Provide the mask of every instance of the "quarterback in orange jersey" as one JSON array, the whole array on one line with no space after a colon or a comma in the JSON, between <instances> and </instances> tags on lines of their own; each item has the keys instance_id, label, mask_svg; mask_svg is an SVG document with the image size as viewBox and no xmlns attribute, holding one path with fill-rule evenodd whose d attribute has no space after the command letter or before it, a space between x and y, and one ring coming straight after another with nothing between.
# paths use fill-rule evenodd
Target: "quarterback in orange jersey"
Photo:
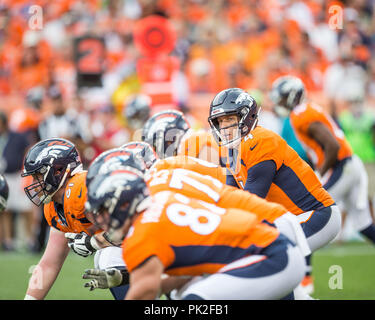
<instances>
[{"instance_id":1,"label":"quarterback in orange jersey","mask_svg":"<svg viewBox=\"0 0 375 320\"><path fill-rule=\"evenodd\" d=\"M338 234L341 224L341 218L340 213L333 199L323 187L314 172L280 136L270 130L257 126L258 116L260 109L253 98L243 90L236 87L222 91L216 95L211 104L210 109L209 123L213 131L213 135L219 144L226 152L226 161L227 167L231 174L227 176L227 184L239 187L270 201L282 204L292 213L296 215L301 224L312 252L329 243Z\"/></svg>"},{"instance_id":2,"label":"quarterback in orange jersey","mask_svg":"<svg viewBox=\"0 0 375 320\"><path fill-rule=\"evenodd\" d=\"M366 171L360 158L353 153L343 133L331 117L320 106L304 101L305 91L304 85L300 79L290 76L277 78L272 87L271 96L276 105L283 108L290 116L290 120L297 137L305 148L312 162L322 177L323 185L341 208L347 212L356 229L373 242L375 242L375 225L373 224L368 202L368 179Z\"/></svg>"},{"instance_id":3,"label":"quarterback in orange jersey","mask_svg":"<svg viewBox=\"0 0 375 320\"><path fill-rule=\"evenodd\" d=\"M32 183L24 189L30 200L38 206L44 203L44 214L51 228L47 247L30 280L25 299L43 299L47 294L55 281L64 262L69 252L69 247L79 255L87 256L100 249L104 245L109 245L103 237L102 230L96 229L97 236L92 234L96 231L92 223L85 214L86 188L85 184L86 172L82 170L82 166L78 152L74 145L70 141L62 139L48 139L39 142L30 148L25 158L23 177L32 176Z\"/></svg>"},{"instance_id":4,"label":"quarterback in orange jersey","mask_svg":"<svg viewBox=\"0 0 375 320\"><path fill-rule=\"evenodd\" d=\"M96 222L105 230L115 228L127 236L123 243L123 256L130 273L130 288L125 299L156 299L161 291L169 291L175 287L173 279L181 281L181 276L200 276L183 291L182 299L280 299L289 294L303 277L305 265L302 253L290 240L270 225L259 221L253 213L231 208L222 208L210 203L195 199L191 199L181 194L168 191L160 192L149 198L147 187L142 177L131 171L111 173L97 177L89 187L87 200L95 215ZM163 273L171 277L162 280Z\"/></svg>"}]
</instances>

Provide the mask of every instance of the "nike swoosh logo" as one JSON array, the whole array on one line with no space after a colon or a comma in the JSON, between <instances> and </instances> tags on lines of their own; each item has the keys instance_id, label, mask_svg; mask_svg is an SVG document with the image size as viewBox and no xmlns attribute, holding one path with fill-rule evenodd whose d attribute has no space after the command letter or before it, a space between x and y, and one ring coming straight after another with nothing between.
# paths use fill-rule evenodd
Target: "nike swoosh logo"
<instances>
[{"instance_id":1,"label":"nike swoosh logo","mask_svg":"<svg viewBox=\"0 0 375 320\"><path fill-rule=\"evenodd\" d=\"M257 143L252 147L250 147L250 149L251 151L255 149L254 148L259 144Z\"/></svg>"},{"instance_id":2,"label":"nike swoosh logo","mask_svg":"<svg viewBox=\"0 0 375 320\"><path fill-rule=\"evenodd\" d=\"M79 193L78 198L81 198L82 194L82 187L80 190L80 195Z\"/></svg>"}]
</instances>

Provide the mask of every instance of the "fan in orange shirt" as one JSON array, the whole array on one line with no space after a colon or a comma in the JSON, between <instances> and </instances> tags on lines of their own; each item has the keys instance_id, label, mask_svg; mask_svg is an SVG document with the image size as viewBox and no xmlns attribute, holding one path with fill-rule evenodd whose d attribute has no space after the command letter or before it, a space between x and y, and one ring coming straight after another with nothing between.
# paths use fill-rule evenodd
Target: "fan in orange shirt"
<instances>
[{"instance_id":1,"label":"fan in orange shirt","mask_svg":"<svg viewBox=\"0 0 375 320\"><path fill-rule=\"evenodd\" d=\"M180 276L205 276L194 280L182 293L182 299L279 299L285 297L302 279L305 265L300 251L283 235L270 225L258 221L252 213L230 208L224 208L196 199L190 199L180 194L167 191L158 193L150 198L143 178L130 171L122 171L97 177L88 188L88 205L96 213L95 218L98 224L107 230L116 229L120 234L127 235L123 243L123 256L130 273L130 288L125 299L156 299L161 289L166 292L187 281ZM162 274L170 276L162 280Z\"/></svg>"}]
</instances>

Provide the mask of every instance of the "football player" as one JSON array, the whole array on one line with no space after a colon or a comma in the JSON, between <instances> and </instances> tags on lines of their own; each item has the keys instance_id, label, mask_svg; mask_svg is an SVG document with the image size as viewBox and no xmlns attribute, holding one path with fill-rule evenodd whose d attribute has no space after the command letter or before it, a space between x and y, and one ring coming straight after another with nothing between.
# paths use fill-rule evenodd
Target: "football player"
<instances>
[{"instance_id":1,"label":"football player","mask_svg":"<svg viewBox=\"0 0 375 320\"><path fill-rule=\"evenodd\" d=\"M7 205L8 198L9 194L9 187L7 182L5 178L1 173L0 175L0 213L6 209Z\"/></svg>"},{"instance_id":2,"label":"football player","mask_svg":"<svg viewBox=\"0 0 375 320\"><path fill-rule=\"evenodd\" d=\"M147 167L148 162L152 160L153 153L149 154L138 145L138 149L129 147L129 151L123 147L110 149L99 155L89 166L86 178L86 186L89 186L95 177L114 171L131 167L135 171L142 176ZM94 269L106 270L110 273L108 275L114 282L118 276L123 280L127 278L127 270L124 262L122 258L122 251L120 245L122 241L113 241L112 237L105 232L103 235L107 241L106 245L100 250L96 251L94 259ZM114 286L109 289L116 300L122 300L124 297L128 289L128 285L125 281L121 281L119 286ZM70 245L73 246L77 235L69 233ZM86 214L91 213L88 209ZM89 251L91 248L85 248ZM139 153L135 152L136 149ZM143 154L144 158L141 157ZM141 144L146 144L142 142Z\"/></svg>"},{"instance_id":3,"label":"football player","mask_svg":"<svg viewBox=\"0 0 375 320\"><path fill-rule=\"evenodd\" d=\"M24 160L24 166L23 177L32 176L32 183L25 187L25 193L36 206L44 205L44 215L51 228L46 249L42 257L34 271L30 280L25 299L43 299L47 294L54 283L69 252L69 247L80 256L87 256L107 245L111 245L104 238L102 230L93 227L93 221L90 216L86 216L84 207L87 191L85 181L87 172L83 170L79 154L74 144L67 140L55 138L41 141L37 143L28 150Z\"/></svg>"},{"instance_id":4,"label":"football player","mask_svg":"<svg viewBox=\"0 0 375 320\"><path fill-rule=\"evenodd\" d=\"M95 214L96 223L106 230L115 229L120 237L127 235L123 244L123 257L130 272L130 288L125 299L156 299L162 289L168 291L176 285L162 280L162 274L181 277L203 276L189 285L182 295L182 299L279 299L290 293L303 277L305 264L302 254L288 238L278 232L276 228L259 221L255 215L250 212L229 208L222 208L210 203L187 197L181 194L168 191L160 192L149 198L147 187L142 177L131 171L122 171L99 176L89 185L88 205Z\"/></svg>"},{"instance_id":5,"label":"football player","mask_svg":"<svg viewBox=\"0 0 375 320\"><path fill-rule=\"evenodd\" d=\"M312 252L322 247L335 238L341 228L341 215L339 209L330 195L323 187L317 176L308 164L300 158L296 152L276 133L257 125L260 108L252 97L242 89L236 88L231 88L222 91L215 96L210 106L210 115L208 120L215 138L219 144L226 152L226 165L229 172L226 183L241 188L273 202L282 204L292 213L296 215L303 229Z\"/></svg>"},{"instance_id":6,"label":"football player","mask_svg":"<svg viewBox=\"0 0 375 320\"><path fill-rule=\"evenodd\" d=\"M330 194L342 210L347 212L353 222L354 226L362 235L375 243L375 226L372 220L368 200L368 175L360 158L354 154L342 131L328 113L321 107L304 99L306 94L303 82L295 76L284 76L275 80L272 86L271 96L276 108L282 109L289 117L297 138L306 149L309 158L320 175L323 186Z\"/></svg>"}]
</instances>

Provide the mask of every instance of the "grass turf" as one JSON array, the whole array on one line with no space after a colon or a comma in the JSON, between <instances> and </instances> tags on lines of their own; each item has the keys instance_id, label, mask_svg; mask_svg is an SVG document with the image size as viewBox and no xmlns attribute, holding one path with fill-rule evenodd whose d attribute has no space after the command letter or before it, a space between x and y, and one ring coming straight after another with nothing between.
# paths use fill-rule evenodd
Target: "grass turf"
<instances>
[{"instance_id":1,"label":"grass turf","mask_svg":"<svg viewBox=\"0 0 375 320\"><path fill-rule=\"evenodd\" d=\"M372 244L359 242L340 244L332 244L314 253L312 260L315 291L312 297L323 300L375 300L375 248ZM86 282L82 278L84 269L93 268L93 257L83 258L70 253L55 283L45 299L50 300L113 300L109 290L102 290L98 289L91 292L82 285ZM8 253L0 252L0 300L18 300L24 298L30 275L30 267L37 264L41 256L24 253ZM337 270L342 271L342 281L336 281L338 275Z\"/></svg>"}]
</instances>

